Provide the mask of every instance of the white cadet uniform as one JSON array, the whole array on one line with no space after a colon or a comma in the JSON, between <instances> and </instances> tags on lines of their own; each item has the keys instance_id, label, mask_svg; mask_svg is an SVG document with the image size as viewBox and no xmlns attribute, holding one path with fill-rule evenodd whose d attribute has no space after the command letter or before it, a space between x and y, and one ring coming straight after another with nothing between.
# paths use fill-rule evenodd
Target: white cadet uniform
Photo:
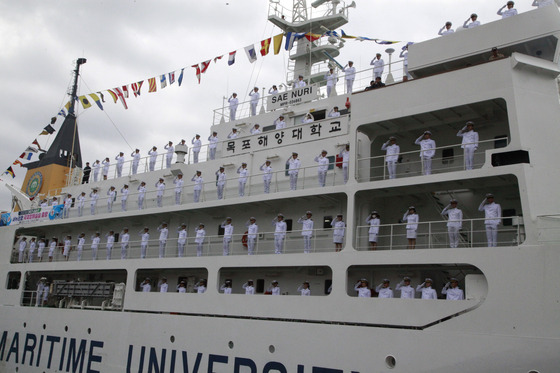
<instances>
[{"instance_id":1,"label":"white cadet uniform","mask_svg":"<svg viewBox=\"0 0 560 373\"><path fill-rule=\"evenodd\" d=\"M301 88L306 86L307 85L305 81L303 79L301 80L298 79L294 84L294 88Z\"/></svg>"},{"instance_id":2,"label":"white cadet uniform","mask_svg":"<svg viewBox=\"0 0 560 373\"><path fill-rule=\"evenodd\" d=\"M469 29L477 27L481 25L480 21L477 20L470 23L468 23L470 19L470 18L464 22L463 27Z\"/></svg>"},{"instance_id":3,"label":"white cadet uniform","mask_svg":"<svg viewBox=\"0 0 560 373\"><path fill-rule=\"evenodd\" d=\"M224 229L223 242L223 256L228 256L230 252L230 247L232 239L234 227L230 223L228 224L224 221L220 227Z\"/></svg>"},{"instance_id":4,"label":"white cadet uniform","mask_svg":"<svg viewBox=\"0 0 560 373\"><path fill-rule=\"evenodd\" d=\"M90 207L91 215L94 215L95 213L97 201L99 197L99 194L97 193L91 192L90 195Z\"/></svg>"},{"instance_id":5,"label":"white cadet uniform","mask_svg":"<svg viewBox=\"0 0 560 373\"><path fill-rule=\"evenodd\" d=\"M107 234L106 236L107 238L106 247L107 251L106 255L106 259L109 260L111 259L112 249L114 245L115 239L115 237L116 236Z\"/></svg>"},{"instance_id":6,"label":"white cadet uniform","mask_svg":"<svg viewBox=\"0 0 560 373\"><path fill-rule=\"evenodd\" d=\"M260 166L260 171L264 172L263 173L263 177L264 191L266 194L270 193L270 188L272 176L272 168L271 166L267 166L265 162L264 164Z\"/></svg>"},{"instance_id":7,"label":"white cadet uniform","mask_svg":"<svg viewBox=\"0 0 560 373\"><path fill-rule=\"evenodd\" d=\"M110 188L107 192L108 199L107 200L107 210L108 212L112 212L112 209L113 203L116 198L117 193L115 189L111 190Z\"/></svg>"},{"instance_id":8,"label":"white cadet uniform","mask_svg":"<svg viewBox=\"0 0 560 373\"><path fill-rule=\"evenodd\" d=\"M281 289L278 285L276 286L272 286L268 288L268 292L270 292L272 296L273 295L281 295Z\"/></svg>"},{"instance_id":9,"label":"white cadet uniform","mask_svg":"<svg viewBox=\"0 0 560 373\"><path fill-rule=\"evenodd\" d=\"M407 239L416 239L417 237L417 232L419 219L419 215L415 213L410 215L408 211L404 214L403 218L404 219L402 220L407 222L406 228L407 232Z\"/></svg>"},{"instance_id":10,"label":"white cadet uniform","mask_svg":"<svg viewBox=\"0 0 560 373\"><path fill-rule=\"evenodd\" d=\"M123 211L127 211L127 201L129 193L129 188L123 188L125 187L121 188L121 210Z\"/></svg>"},{"instance_id":11,"label":"white cadet uniform","mask_svg":"<svg viewBox=\"0 0 560 373\"><path fill-rule=\"evenodd\" d=\"M369 235L368 239L370 243L371 242L377 242L377 238L379 233L380 219L376 217L377 218L372 218L371 214L366 219L366 223L370 225L370 227L368 231Z\"/></svg>"},{"instance_id":12,"label":"white cadet uniform","mask_svg":"<svg viewBox=\"0 0 560 373\"><path fill-rule=\"evenodd\" d=\"M103 176L106 177L108 176L108 174L110 163L109 161L105 161L105 159L102 163L103 166L102 171Z\"/></svg>"},{"instance_id":13,"label":"white cadet uniform","mask_svg":"<svg viewBox=\"0 0 560 373\"><path fill-rule=\"evenodd\" d=\"M168 284L166 281L165 283L161 283L160 286L160 293L167 293L168 291Z\"/></svg>"},{"instance_id":14,"label":"white cadet uniform","mask_svg":"<svg viewBox=\"0 0 560 373\"><path fill-rule=\"evenodd\" d=\"M288 166L288 173L290 177L290 190L296 190L297 188L297 182L299 170L301 163L299 159L291 157L286 163Z\"/></svg>"},{"instance_id":15,"label":"white cadet uniform","mask_svg":"<svg viewBox=\"0 0 560 373\"><path fill-rule=\"evenodd\" d=\"M275 125L275 129L277 130L286 128L286 124L284 120L280 120L279 118L275 120L273 124Z\"/></svg>"},{"instance_id":16,"label":"white cadet uniform","mask_svg":"<svg viewBox=\"0 0 560 373\"><path fill-rule=\"evenodd\" d=\"M161 258L165 257L165 251L166 243L168 236L168 228L164 227L159 227L157 228L160 233L159 240L159 258Z\"/></svg>"},{"instance_id":17,"label":"white cadet uniform","mask_svg":"<svg viewBox=\"0 0 560 373\"><path fill-rule=\"evenodd\" d=\"M232 290L231 286L227 286L224 284L225 285L221 285L220 290L223 291L224 294L232 294Z\"/></svg>"},{"instance_id":18,"label":"white cadet uniform","mask_svg":"<svg viewBox=\"0 0 560 373\"><path fill-rule=\"evenodd\" d=\"M247 231L248 229L247 236L248 255L253 255L256 244L258 231L258 225L254 223L250 223L250 221L246 222Z\"/></svg>"},{"instance_id":19,"label":"white cadet uniform","mask_svg":"<svg viewBox=\"0 0 560 373\"><path fill-rule=\"evenodd\" d=\"M392 289L389 287L383 287L383 284L379 284L375 289L378 294L378 298L392 298L394 297L394 293Z\"/></svg>"},{"instance_id":20,"label":"white cadet uniform","mask_svg":"<svg viewBox=\"0 0 560 373\"><path fill-rule=\"evenodd\" d=\"M194 177L190 180L194 182L194 202L199 202L200 200L200 196L202 188L203 182L203 178L200 176L195 175Z\"/></svg>"},{"instance_id":21,"label":"white cadet uniform","mask_svg":"<svg viewBox=\"0 0 560 373\"><path fill-rule=\"evenodd\" d=\"M255 290L254 286L250 285L247 284L249 283L246 283L242 285L242 288L245 289L245 294L248 295L253 295L255 294Z\"/></svg>"},{"instance_id":22,"label":"white cadet uniform","mask_svg":"<svg viewBox=\"0 0 560 373\"><path fill-rule=\"evenodd\" d=\"M348 150L344 149L342 149L339 154L339 157L343 158L342 159L343 179L345 184L347 183L349 174L349 164L350 154Z\"/></svg>"},{"instance_id":23,"label":"white cadet uniform","mask_svg":"<svg viewBox=\"0 0 560 373\"><path fill-rule=\"evenodd\" d=\"M201 284L202 285L196 285L195 284L194 289L196 289L198 294L202 294L206 292L206 286Z\"/></svg>"},{"instance_id":24,"label":"white cadet uniform","mask_svg":"<svg viewBox=\"0 0 560 373\"><path fill-rule=\"evenodd\" d=\"M137 189L139 193L138 194L138 207L139 209L143 209L145 196L146 191L146 187L141 185L139 185Z\"/></svg>"},{"instance_id":25,"label":"white cadet uniform","mask_svg":"<svg viewBox=\"0 0 560 373\"><path fill-rule=\"evenodd\" d=\"M179 179L180 178L176 177L173 182L175 186L175 204L177 205L181 204L181 196L184 182L183 178Z\"/></svg>"},{"instance_id":26,"label":"white cadet uniform","mask_svg":"<svg viewBox=\"0 0 560 373\"><path fill-rule=\"evenodd\" d=\"M502 214L500 205L493 202L491 204L487 204L486 199L479 205L479 211L485 211L485 223L488 247L497 247L497 239L498 227L501 222L501 216Z\"/></svg>"},{"instance_id":27,"label":"white cadet uniform","mask_svg":"<svg viewBox=\"0 0 560 373\"><path fill-rule=\"evenodd\" d=\"M166 168L171 168L171 165L174 152L174 148L172 145L166 144L163 148L167 150L166 157Z\"/></svg>"},{"instance_id":28,"label":"white cadet uniform","mask_svg":"<svg viewBox=\"0 0 560 373\"><path fill-rule=\"evenodd\" d=\"M143 230L138 233L141 235L141 254L140 258L142 259L146 258L150 235L148 232L144 232L144 230Z\"/></svg>"},{"instance_id":29,"label":"white cadet uniform","mask_svg":"<svg viewBox=\"0 0 560 373\"><path fill-rule=\"evenodd\" d=\"M18 261L19 263L23 263L23 262L25 251L27 247L27 240L25 239L26 240L21 239L19 243L19 252Z\"/></svg>"},{"instance_id":30,"label":"white cadet uniform","mask_svg":"<svg viewBox=\"0 0 560 373\"><path fill-rule=\"evenodd\" d=\"M143 283L139 286L142 288L142 292L151 292L151 284L149 283Z\"/></svg>"},{"instance_id":31,"label":"white cadet uniform","mask_svg":"<svg viewBox=\"0 0 560 373\"><path fill-rule=\"evenodd\" d=\"M402 282L396 285L396 291L400 291L401 293L400 299L414 299L415 297L415 290L412 286L408 285L404 285L404 282Z\"/></svg>"},{"instance_id":32,"label":"white cadet uniform","mask_svg":"<svg viewBox=\"0 0 560 373\"><path fill-rule=\"evenodd\" d=\"M37 258L40 261L42 261L42 256L46 245L44 241L39 241L38 245Z\"/></svg>"},{"instance_id":33,"label":"white cadet uniform","mask_svg":"<svg viewBox=\"0 0 560 373\"><path fill-rule=\"evenodd\" d=\"M311 296L311 290L308 288L303 288L303 285L300 285L297 289L297 291L301 293L301 296Z\"/></svg>"},{"instance_id":34,"label":"white cadet uniform","mask_svg":"<svg viewBox=\"0 0 560 373\"><path fill-rule=\"evenodd\" d=\"M238 188L239 196L244 196L245 186L247 181L249 170L241 166L237 169L237 173L239 174L238 184L239 184Z\"/></svg>"},{"instance_id":35,"label":"white cadet uniform","mask_svg":"<svg viewBox=\"0 0 560 373\"><path fill-rule=\"evenodd\" d=\"M206 233L204 228L196 228L195 231L196 233L195 242L197 245L197 255L198 257L202 256L203 245L204 243Z\"/></svg>"},{"instance_id":36,"label":"white cadet uniform","mask_svg":"<svg viewBox=\"0 0 560 373\"><path fill-rule=\"evenodd\" d=\"M63 216L64 218L68 218L70 215L70 210L72 203L73 202L71 197L68 197L64 199L64 205Z\"/></svg>"},{"instance_id":37,"label":"white cadet uniform","mask_svg":"<svg viewBox=\"0 0 560 373\"><path fill-rule=\"evenodd\" d=\"M130 234L128 233L122 233L121 238L121 259L126 259L127 257L127 253L129 245L130 238Z\"/></svg>"},{"instance_id":38,"label":"white cadet uniform","mask_svg":"<svg viewBox=\"0 0 560 373\"><path fill-rule=\"evenodd\" d=\"M55 240L52 240L50 244L49 245L49 250L48 255L49 259L53 258L57 243Z\"/></svg>"},{"instance_id":39,"label":"white cadet uniform","mask_svg":"<svg viewBox=\"0 0 560 373\"><path fill-rule=\"evenodd\" d=\"M182 257L184 256L184 252L187 240L187 231L185 227L184 229L180 227L177 231L178 233L178 238L177 242L178 246L178 257Z\"/></svg>"},{"instance_id":40,"label":"white cadet uniform","mask_svg":"<svg viewBox=\"0 0 560 373\"><path fill-rule=\"evenodd\" d=\"M421 293L421 299L432 299L437 300L437 291L430 286L428 287L424 287L424 283L419 285L416 288L416 292Z\"/></svg>"},{"instance_id":41,"label":"white cadet uniform","mask_svg":"<svg viewBox=\"0 0 560 373\"><path fill-rule=\"evenodd\" d=\"M327 89L327 97L330 97L332 92L333 92L333 89L336 95L336 88L335 88L337 80L338 80L337 75L334 71L331 75L330 73L325 74L324 79L325 77Z\"/></svg>"},{"instance_id":42,"label":"white cadet uniform","mask_svg":"<svg viewBox=\"0 0 560 373\"><path fill-rule=\"evenodd\" d=\"M329 161L328 157L324 157L320 155L314 158L315 162L319 163L319 165L317 169L318 171L318 176L319 186L321 187L325 187L326 181L326 177L329 165Z\"/></svg>"},{"instance_id":43,"label":"white cadet uniform","mask_svg":"<svg viewBox=\"0 0 560 373\"><path fill-rule=\"evenodd\" d=\"M441 290L442 295L446 295L446 299L449 300L464 300L464 294L463 290L458 287L453 288L449 286L449 283L444 286L445 287Z\"/></svg>"},{"instance_id":44,"label":"white cadet uniform","mask_svg":"<svg viewBox=\"0 0 560 373\"><path fill-rule=\"evenodd\" d=\"M404 50L402 50L400 54L400 58L403 58L403 66L404 74L409 80L411 77L411 76L408 71L408 50L406 49Z\"/></svg>"},{"instance_id":45,"label":"white cadet uniform","mask_svg":"<svg viewBox=\"0 0 560 373\"><path fill-rule=\"evenodd\" d=\"M224 170L224 172L217 171L216 173L217 179L217 196L218 200L224 199L223 198L223 193L227 178Z\"/></svg>"},{"instance_id":46,"label":"white cadet uniform","mask_svg":"<svg viewBox=\"0 0 560 373\"><path fill-rule=\"evenodd\" d=\"M78 238L77 251L77 261L80 261L82 257L83 250L85 243L85 237L80 237Z\"/></svg>"},{"instance_id":47,"label":"white cadet uniform","mask_svg":"<svg viewBox=\"0 0 560 373\"><path fill-rule=\"evenodd\" d=\"M157 160L157 156L158 156L157 150L150 150L148 153L150 157L149 160L149 169L150 171L154 171L155 169L155 165Z\"/></svg>"},{"instance_id":48,"label":"white cadet uniform","mask_svg":"<svg viewBox=\"0 0 560 373\"><path fill-rule=\"evenodd\" d=\"M238 106L239 101L238 100L236 97L231 97L228 99L230 114L230 121L232 121L236 120L236 113Z\"/></svg>"},{"instance_id":49,"label":"white cadet uniform","mask_svg":"<svg viewBox=\"0 0 560 373\"><path fill-rule=\"evenodd\" d=\"M191 142L193 146L192 148L193 156L193 163L198 163L198 159L199 153L201 149L202 143L200 139L196 139L196 137L194 137Z\"/></svg>"},{"instance_id":50,"label":"white cadet uniform","mask_svg":"<svg viewBox=\"0 0 560 373\"><path fill-rule=\"evenodd\" d=\"M438 35L443 36L449 35L454 33L454 30L452 28L446 29L446 26L444 26L439 30Z\"/></svg>"},{"instance_id":51,"label":"white cadet uniform","mask_svg":"<svg viewBox=\"0 0 560 373\"><path fill-rule=\"evenodd\" d=\"M286 234L287 229L287 225L285 221L284 220L278 221L277 218L272 220L272 225L276 227L275 228L274 238L275 254L282 254L283 250L284 241Z\"/></svg>"},{"instance_id":52,"label":"white cadet uniform","mask_svg":"<svg viewBox=\"0 0 560 373\"><path fill-rule=\"evenodd\" d=\"M419 155L421 159L422 163L423 173L425 175L430 175L432 171L432 159L435 155L435 151L436 145L435 141L431 139L424 139L424 134L415 140L415 144L421 146L421 151Z\"/></svg>"},{"instance_id":53,"label":"white cadet uniform","mask_svg":"<svg viewBox=\"0 0 560 373\"><path fill-rule=\"evenodd\" d=\"M451 205L447 205L441 213L443 216L448 215L448 221L447 225L450 247L453 248L457 248L459 243L459 231L462 227L462 223L463 215L462 210L455 208L451 208Z\"/></svg>"},{"instance_id":54,"label":"white cadet uniform","mask_svg":"<svg viewBox=\"0 0 560 373\"><path fill-rule=\"evenodd\" d=\"M156 189L156 193L157 205L158 207L162 207L163 205L163 196L165 189L165 183L163 182L158 181L155 185Z\"/></svg>"},{"instance_id":55,"label":"white cadet uniform","mask_svg":"<svg viewBox=\"0 0 560 373\"><path fill-rule=\"evenodd\" d=\"M378 60L377 56L369 63L374 66L373 72L374 74L374 78L381 77L384 69L384 60L380 58Z\"/></svg>"},{"instance_id":56,"label":"white cadet uniform","mask_svg":"<svg viewBox=\"0 0 560 373\"><path fill-rule=\"evenodd\" d=\"M98 180L99 173L101 165L101 164L97 162L92 165L93 173L94 182L97 182Z\"/></svg>"},{"instance_id":57,"label":"white cadet uniform","mask_svg":"<svg viewBox=\"0 0 560 373\"><path fill-rule=\"evenodd\" d=\"M502 16L502 19L508 18L512 16L514 16L518 14L518 11L515 9L514 8L503 10L508 5L506 5L504 6L498 10L497 14Z\"/></svg>"},{"instance_id":58,"label":"white cadet uniform","mask_svg":"<svg viewBox=\"0 0 560 373\"><path fill-rule=\"evenodd\" d=\"M336 219L335 219L331 221L331 227L333 227L333 243L337 243L342 244L344 239L345 232L345 228L346 226L344 221L340 221Z\"/></svg>"},{"instance_id":59,"label":"white cadet uniform","mask_svg":"<svg viewBox=\"0 0 560 373\"><path fill-rule=\"evenodd\" d=\"M254 92L254 90L250 92L249 95L251 98L250 104L251 112L251 116L255 116L258 104L260 97L260 93L258 92Z\"/></svg>"},{"instance_id":60,"label":"white cadet uniform","mask_svg":"<svg viewBox=\"0 0 560 373\"><path fill-rule=\"evenodd\" d=\"M36 307L43 305L44 301L46 301L48 297L49 290L49 286L44 283L43 281L39 281L37 285L37 290Z\"/></svg>"},{"instance_id":61,"label":"white cadet uniform","mask_svg":"<svg viewBox=\"0 0 560 373\"><path fill-rule=\"evenodd\" d=\"M98 250L101 238L102 237L97 236L93 236L91 237L92 241L91 247L92 253L92 260L97 260L97 258Z\"/></svg>"},{"instance_id":62,"label":"white cadet uniform","mask_svg":"<svg viewBox=\"0 0 560 373\"><path fill-rule=\"evenodd\" d=\"M233 132L233 131L226 137L229 139L234 139L238 138L239 134L237 131Z\"/></svg>"},{"instance_id":63,"label":"white cadet uniform","mask_svg":"<svg viewBox=\"0 0 560 373\"><path fill-rule=\"evenodd\" d=\"M80 194L77 198L78 216L80 216L80 218L83 214L83 208L85 204L85 196Z\"/></svg>"},{"instance_id":64,"label":"white cadet uniform","mask_svg":"<svg viewBox=\"0 0 560 373\"><path fill-rule=\"evenodd\" d=\"M117 173L117 177L122 177L122 173L124 162L124 156L117 155L115 158L115 159L117 162L116 169Z\"/></svg>"},{"instance_id":65,"label":"white cadet uniform","mask_svg":"<svg viewBox=\"0 0 560 373\"><path fill-rule=\"evenodd\" d=\"M133 175L137 174L139 164L141 156L140 157L140 153L133 152L132 154L131 152L131 157L133 157L132 166L132 173Z\"/></svg>"},{"instance_id":66,"label":"white cadet uniform","mask_svg":"<svg viewBox=\"0 0 560 373\"><path fill-rule=\"evenodd\" d=\"M389 175L389 179L396 179L396 166L398 161L400 150L400 146L396 144L389 145L387 142L382 145L381 151L382 150L386 151L385 161L387 166L387 168Z\"/></svg>"},{"instance_id":67,"label":"white cadet uniform","mask_svg":"<svg viewBox=\"0 0 560 373\"><path fill-rule=\"evenodd\" d=\"M345 77L347 89L347 94L351 94L352 93L353 85L355 79L356 69L352 66L353 67L348 67L343 69L343 72L346 74Z\"/></svg>"},{"instance_id":68,"label":"white cadet uniform","mask_svg":"<svg viewBox=\"0 0 560 373\"><path fill-rule=\"evenodd\" d=\"M334 111L334 109L330 111L328 115L329 118L335 118L340 117L340 111Z\"/></svg>"},{"instance_id":69,"label":"white cadet uniform","mask_svg":"<svg viewBox=\"0 0 560 373\"><path fill-rule=\"evenodd\" d=\"M358 292L358 297L366 297L371 298L371 290L367 287L361 287L361 282L359 282L355 285L354 290Z\"/></svg>"},{"instance_id":70,"label":"white cadet uniform","mask_svg":"<svg viewBox=\"0 0 560 373\"><path fill-rule=\"evenodd\" d=\"M312 219L311 218L307 218L301 217L303 218L298 219L298 223L302 224L302 229L301 234L304 240L304 253L310 253L311 251L311 240L313 233L314 223Z\"/></svg>"},{"instance_id":71,"label":"white cadet uniform","mask_svg":"<svg viewBox=\"0 0 560 373\"><path fill-rule=\"evenodd\" d=\"M217 143L218 145L219 140L218 136L214 136L212 135L208 137L209 144L208 149L209 147L209 158L210 160L214 160L216 155Z\"/></svg>"},{"instance_id":72,"label":"white cadet uniform","mask_svg":"<svg viewBox=\"0 0 560 373\"><path fill-rule=\"evenodd\" d=\"M473 130L467 132L461 129L457 134L458 137L462 137L462 143L461 147L464 149L464 161L466 170L472 170L474 162L474 154L478 147L478 143L479 139L478 133Z\"/></svg>"}]
</instances>

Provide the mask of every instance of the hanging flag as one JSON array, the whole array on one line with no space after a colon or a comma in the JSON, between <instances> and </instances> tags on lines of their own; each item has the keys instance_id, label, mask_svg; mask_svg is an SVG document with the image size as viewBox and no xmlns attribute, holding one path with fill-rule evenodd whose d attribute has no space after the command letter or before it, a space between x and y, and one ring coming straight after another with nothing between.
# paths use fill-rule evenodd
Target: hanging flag
<instances>
[{"instance_id":1,"label":"hanging flag","mask_svg":"<svg viewBox=\"0 0 560 373\"><path fill-rule=\"evenodd\" d=\"M117 102L118 98L117 94L111 90L108 89L107 91L111 96L115 104Z\"/></svg>"},{"instance_id":2,"label":"hanging flag","mask_svg":"<svg viewBox=\"0 0 560 373\"><path fill-rule=\"evenodd\" d=\"M320 34L309 33L305 34L306 39L312 42L317 40L321 38L323 36Z\"/></svg>"},{"instance_id":3,"label":"hanging flag","mask_svg":"<svg viewBox=\"0 0 560 373\"><path fill-rule=\"evenodd\" d=\"M82 104L83 108L86 109L90 107L91 107L91 103L89 101L86 97L85 95L83 96L79 96L78 99Z\"/></svg>"},{"instance_id":4,"label":"hanging flag","mask_svg":"<svg viewBox=\"0 0 560 373\"><path fill-rule=\"evenodd\" d=\"M201 65L201 71L199 72L204 73L205 73L208 68L210 64L211 60L206 60L208 61L203 62L199 65Z\"/></svg>"},{"instance_id":5,"label":"hanging flag","mask_svg":"<svg viewBox=\"0 0 560 373\"><path fill-rule=\"evenodd\" d=\"M198 80L199 85L200 84L201 76L201 72L200 68L198 64L194 65L193 65L190 67L196 68L196 76Z\"/></svg>"},{"instance_id":6,"label":"hanging flag","mask_svg":"<svg viewBox=\"0 0 560 373\"><path fill-rule=\"evenodd\" d=\"M390 41L378 39L373 39L377 44L389 45L390 44L400 43L400 41ZM372 40L371 39L367 39L370 40Z\"/></svg>"},{"instance_id":7,"label":"hanging flag","mask_svg":"<svg viewBox=\"0 0 560 373\"><path fill-rule=\"evenodd\" d=\"M166 75L164 74L160 76L160 81L161 87L162 89L166 87L167 86Z\"/></svg>"},{"instance_id":8,"label":"hanging flag","mask_svg":"<svg viewBox=\"0 0 560 373\"><path fill-rule=\"evenodd\" d=\"M97 93L100 97L102 102L105 103L104 96L102 92L97 92Z\"/></svg>"},{"instance_id":9,"label":"hanging flag","mask_svg":"<svg viewBox=\"0 0 560 373\"><path fill-rule=\"evenodd\" d=\"M47 125L43 130L40 135L44 135L51 134L55 132L55 130L51 125Z\"/></svg>"},{"instance_id":10,"label":"hanging flag","mask_svg":"<svg viewBox=\"0 0 560 373\"><path fill-rule=\"evenodd\" d=\"M234 64L235 62L236 51L234 51L229 53L228 64L230 66Z\"/></svg>"},{"instance_id":11,"label":"hanging flag","mask_svg":"<svg viewBox=\"0 0 560 373\"><path fill-rule=\"evenodd\" d=\"M124 85L123 87L122 85L122 90L124 98L129 98L129 96L128 85Z\"/></svg>"},{"instance_id":12,"label":"hanging flag","mask_svg":"<svg viewBox=\"0 0 560 373\"><path fill-rule=\"evenodd\" d=\"M178 79L178 85L181 86L183 78L184 67L183 69L182 67L180 75Z\"/></svg>"},{"instance_id":13,"label":"hanging flag","mask_svg":"<svg viewBox=\"0 0 560 373\"><path fill-rule=\"evenodd\" d=\"M174 84L175 80L175 72L171 72L167 74L169 74L169 83L170 85Z\"/></svg>"},{"instance_id":14,"label":"hanging flag","mask_svg":"<svg viewBox=\"0 0 560 373\"><path fill-rule=\"evenodd\" d=\"M340 37L336 31L332 31L328 30L330 31L325 32L325 35L329 36L333 36L337 38L339 38Z\"/></svg>"},{"instance_id":15,"label":"hanging flag","mask_svg":"<svg viewBox=\"0 0 560 373\"><path fill-rule=\"evenodd\" d=\"M16 159L13 163L13 165L20 165L18 166L23 167L23 165L20 161Z\"/></svg>"},{"instance_id":16,"label":"hanging flag","mask_svg":"<svg viewBox=\"0 0 560 373\"><path fill-rule=\"evenodd\" d=\"M37 139L35 139L32 144L33 145L37 145L39 151L43 152L47 152L45 150L41 149L41 147Z\"/></svg>"},{"instance_id":17,"label":"hanging flag","mask_svg":"<svg viewBox=\"0 0 560 373\"><path fill-rule=\"evenodd\" d=\"M358 37L355 36L347 35L341 28L341 35L342 35L341 37L345 39L353 39Z\"/></svg>"},{"instance_id":18,"label":"hanging flag","mask_svg":"<svg viewBox=\"0 0 560 373\"><path fill-rule=\"evenodd\" d=\"M125 100L123 93L121 89L117 87L118 88L114 88L114 90L116 93L119 99L123 105L125 109L128 109L128 107Z\"/></svg>"},{"instance_id":19,"label":"hanging flag","mask_svg":"<svg viewBox=\"0 0 560 373\"><path fill-rule=\"evenodd\" d=\"M274 41L274 53L275 55L279 54L280 50L281 50L284 34L279 34L273 37Z\"/></svg>"},{"instance_id":20,"label":"hanging flag","mask_svg":"<svg viewBox=\"0 0 560 373\"><path fill-rule=\"evenodd\" d=\"M141 82L131 84L131 88L135 96L135 97L139 96L141 92L140 92L143 81L139 81Z\"/></svg>"},{"instance_id":21,"label":"hanging flag","mask_svg":"<svg viewBox=\"0 0 560 373\"><path fill-rule=\"evenodd\" d=\"M261 43L261 47L260 52L261 56L266 56L269 52L269 50L271 42L271 38L267 38L269 39L262 40Z\"/></svg>"},{"instance_id":22,"label":"hanging flag","mask_svg":"<svg viewBox=\"0 0 560 373\"><path fill-rule=\"evenodd\" d=\"M304 33L298 33L288 32L286 35L285 51L286 50L291 50L295 41L302 39L305 35Z\"/></svg>"},{"instance_id":23,"label":"hanging flag","mask_svg":"<svg viewBox=\"0 0 560 373\"><path fill-rule=\"evenodd\" d=\"M218 60L222 59L223 55L216 57L213 59L216 64L217 61Z\"/></svg>"},{"instance_id":24,"label":"hanging flag","mask_svg":"<svg viewBox=\"0 0 560 373\"><path fill-rule=\"evenodd\" d=\"M71 101L68 101L66 105L65 104L66 111L70 112L69 111L69 109L71 105Z\"/></svg>"},{"instance_id":25,"label":"hanging flag","mask_svg":"<svg viewBox=\"0 0 560 373\"><path fill-rule=\"evenodd\" d=\"M103 110L103 106L102 106L100 98L94 93L89 94L89 95L94 101L101 110Z\"/></svg>"},{"instance_id":26,"label":"hanging flag","mask_svg":"<svg viewBox=\"0 0 560 373\"><path fill-rule=\"evenodd\" d=\"M64 109L61 109L57 115L61 116L66 117L66 113Z\"/></svg>"},{"instance_id":27,"label":"hanging flag","mask_svg":"<svg viewBox=\"0 0 560 373\"><path fill-rule=\"evenodd\" d=\"M52 125L56 122L57 118L56 116L51 118L51 123L50 124Z\"/></svg>"},{"instance_id":28,"label":"hanging flag","mask_svg":"<svg viewBox=\"0 0 560 373\"><path fill-rule=\"evenodd\" d=\"M148 78L149 84L149 93L155 92L157 91L156 78L154 77L149 79Z\"/></svg>"},{"instance_id":29,"label":"hanging flag","mask_svg":"<svg viewBox=\"0 0 560 373\"><path fill-rule=\"evenodd\" d=\"M15 174L11 166L4 172L4 174L8 174L9 175L13 177L11 178L15 178Z\"/></svg>"},{"instance_id":30,"label":"hanging flag","mask_svg":"<svg viewBox=\"0 0 560 373\"><path fill-rule=\"evenodd\" d=\"M257 59L256 51L255 50L254 45L250 45L245 47L245 51L249 60L250 63L252 63L256 61Z\"/></svg>"},{"instance_id":31,"label":"hanging flag","mask_svg":"<svg viewBox=\"0 0 560 373\"><path fill-rule=\"evenodd\" d=\"M19 158L27 160L31 160L32 157L34 153L37 153L38 151L37 149L32 147L28 147L20 156Z\"/></svg>"}]
</instances>

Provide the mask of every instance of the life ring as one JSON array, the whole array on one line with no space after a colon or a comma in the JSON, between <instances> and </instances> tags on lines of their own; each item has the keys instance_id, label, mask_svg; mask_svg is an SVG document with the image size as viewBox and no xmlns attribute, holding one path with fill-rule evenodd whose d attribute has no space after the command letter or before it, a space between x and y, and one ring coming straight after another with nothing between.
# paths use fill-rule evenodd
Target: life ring
<instances>
[{"instance_id":1,"label":"life ring","mask_svg":"<svg viewBox=\"0 0 560 373\"><path fill-rule=\"evenodd\" d=\"M246 248L248 248L248 235L247 237L248 231L246 231L242 237L242 241L241 239L242 245Z\"/></svg>"}]
</instances>

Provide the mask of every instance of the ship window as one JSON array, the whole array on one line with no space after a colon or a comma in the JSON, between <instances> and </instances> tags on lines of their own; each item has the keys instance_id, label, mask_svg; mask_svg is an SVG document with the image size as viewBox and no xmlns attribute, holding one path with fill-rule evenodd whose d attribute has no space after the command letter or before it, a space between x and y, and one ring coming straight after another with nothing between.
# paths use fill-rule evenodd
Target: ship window
<instances>
[{"instance_id":1,"label":"ship window","mask_svg":"<svg viewBox=\"0 0 560 373\"><path fill-rule=\"evenodd\" d=\"M507 146L508 140L508 135L500 135L494 137L495 141L494 142L494 148L503 148Z\"/></svg>"},{"instance_id":2,"label":"ship window","mask_svg":"<svg viewBox=\"0 0 560 373\"><path fill-rule=\"evenodd\" d=\"M19 286L21 278L21 272L9 272L7 277L6 288L6 289L10 290L19 289Z\"/></svg>"},{"instance_id":3,"label":"ship window","mask_svg":"<svg viewBox=\"0 0 560 373\"><path fill-rule=\"evenodd\" d=\"M257 279L256 282L256 293L264 293L264 288L265 280L263 279Z\"/></svg>"},{"instance_id":4,"label":"ship window","mask_svg":"<svg viewBox=\"0 0 560 373\"><path fill-rule=\"evenodd\" d=\"M286 222L287 230L287 232L291 232L292 231L293 221L292 219L285 219L284 221Z\"/></svg>"},{"instance_id":5,"label":"ship window","mask_svg":"<svg viewBox=\"0 0 560 373\"><path fill-rule=\"evenodd\" d=\"M452 148L446 148L442 150L442 164L452 164L454 161L454 149Z\"/></svg>"},{"instance_id":6,"label":"ship window","mask_svg":"<svg viewBox=\"0 0 560 373\"><path fill-rule=\"evenodd\" d=\"M323 228L326 229L330 229L331 227L331 222L333 221L333 217L331 216L325 216L323 219Z\"/></svg>"},{"instance_id":7,"label":"ship window","mask_svg":"<svg viewBox=\"0 0 560 373\"><path fill-rule=\"evenodd\" d=\"M166 278L168 286L168 293L174 293L178 292L178 285L183 281L185 282L186 292L189 293L196 293L197 291L194 287L201 279L208 280L208 272L206 268L149 268L136 271L135 290L140 292L143 290L140 286L148 277L150 280L151 292L159 292L162 283L162 279Z\"/></svg>"},{"instance_id":8,"label":"ship window","mask_svg":"<svg viewBox=\"0 0 560 373\"><path fill-rule=\"evenodd\" d=\"M524 163L528 164L530 163L529 156L529 152L522 150L515 151L501 153L492 154L492 166L496 167L501 166Z\"/></svg>"}]
</instances>

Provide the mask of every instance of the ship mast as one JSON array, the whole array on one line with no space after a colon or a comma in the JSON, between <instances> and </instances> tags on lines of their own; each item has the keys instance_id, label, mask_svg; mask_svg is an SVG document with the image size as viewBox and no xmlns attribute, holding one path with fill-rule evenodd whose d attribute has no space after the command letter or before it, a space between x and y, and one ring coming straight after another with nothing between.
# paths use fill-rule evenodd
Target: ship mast
<instances>
[{"instance_id":1,"label":"ship mast","mask_svg":"<svg viewBox=\"0 0 560 373\"><path fill-rule=\"evenodd\" d=\"M79 70L81 65L86 63L88 61L84 58L79 58L76 62L76 67L74 71L74 75L73 84L71 90L68 94L69 94L71 98L70 103L71 103L69 108L68 109L68 114L70 115L74 115L74 109L75 103L77 100L77 87L79 74Z\"/></svg>"}]
</instances>

